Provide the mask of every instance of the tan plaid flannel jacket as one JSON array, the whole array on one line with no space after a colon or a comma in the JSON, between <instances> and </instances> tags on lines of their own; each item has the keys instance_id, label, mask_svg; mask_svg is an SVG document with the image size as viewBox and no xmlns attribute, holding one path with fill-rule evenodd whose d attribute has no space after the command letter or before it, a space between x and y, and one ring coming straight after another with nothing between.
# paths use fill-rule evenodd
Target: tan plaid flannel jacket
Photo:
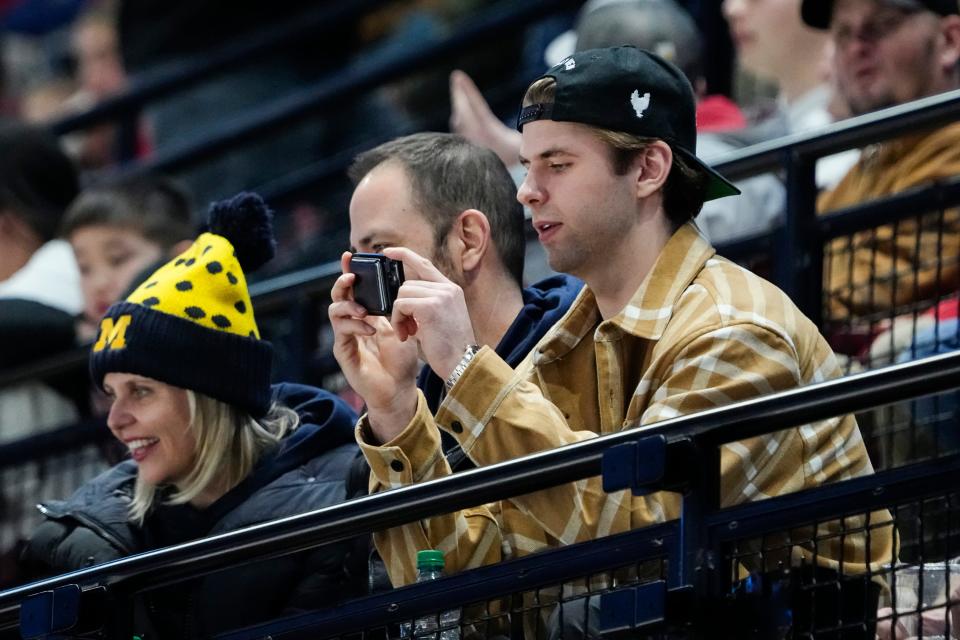
<instances>
[{"instance_id":1,"label":"tan plaid flannel jacket","mask_svg":"<svg viewBox=\"0 0 960 640\"><path fill-rule=\"evenodd\" d=\"M602 320L590 290L585 287L564 318L554 326L515 371L486 346L476 355L433 418L421 396L415 417L398 437L382 446L373 446L365 416L358 424L357 438L371 467L371 493L447 475L451 472L440 449L438 426L455 436L472 460L482 466L641 425L839 376L833 353L815 327L778 288L719 256L691 223L676 231L628 305L614 319ZM395 586L415 581L417 549L442 549L450 573L557 546L579 542L678 517L680 496L664 492L637 498L624 491L606 494L598 477L422 521L375 534L375 542ZM728 445L721 452L723 504L759 499L873 472L854 417L849 415ZM849 534L817 545L817 561L832 567L843 556L845 572L863 570L866 553L863 536ZM890 528L871 531L871 561L890 562L893 544ZM890 520L882 513L871 516L871 522ZM847 531L863 519L847 518Z\"/></svg>"}]
</instances>

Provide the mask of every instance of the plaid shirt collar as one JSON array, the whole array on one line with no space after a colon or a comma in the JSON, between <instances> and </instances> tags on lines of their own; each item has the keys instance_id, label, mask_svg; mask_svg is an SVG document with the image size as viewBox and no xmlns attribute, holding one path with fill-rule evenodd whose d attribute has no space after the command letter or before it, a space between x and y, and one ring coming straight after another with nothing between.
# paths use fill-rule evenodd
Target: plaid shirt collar
<instances>
[{"instance_id":1,"label":"plaid shirt collar","mask_svg":"<svg viewBox=\"0 0 960 640\"><path fill-rule=\"evenodd\" d=\"M670 319L676 302L701 271L706 262L715 254L715 250L699 232L693 223L689 222L676 231L661 251L653 267L622 311L607 321L601 322L594 295L588 286L584 287L566 315L547 335L536 352L535 362L539 364L553 360L566 354L596 327L596 339L601 340L612 333L626 333L642 339L659 340Z\"/></svg>"}]
</instances>

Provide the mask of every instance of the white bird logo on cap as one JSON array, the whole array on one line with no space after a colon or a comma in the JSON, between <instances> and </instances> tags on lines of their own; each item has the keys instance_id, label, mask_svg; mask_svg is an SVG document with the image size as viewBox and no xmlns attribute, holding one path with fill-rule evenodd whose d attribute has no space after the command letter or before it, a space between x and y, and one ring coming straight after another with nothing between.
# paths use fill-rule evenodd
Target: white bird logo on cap
<instances>
[{"instance_id":1,"label":"white bird logo on cap","mask_svg":"<svg viewBox=\"0 0 960 640\"><path fill-rule=\"evenodd\" d=\"M638 118L642 118L645 111L649 106L650 102L650 93L648 92L641 97L638 90L635 90L630 97L631 104Z\"/></svg>"}]
</instances>

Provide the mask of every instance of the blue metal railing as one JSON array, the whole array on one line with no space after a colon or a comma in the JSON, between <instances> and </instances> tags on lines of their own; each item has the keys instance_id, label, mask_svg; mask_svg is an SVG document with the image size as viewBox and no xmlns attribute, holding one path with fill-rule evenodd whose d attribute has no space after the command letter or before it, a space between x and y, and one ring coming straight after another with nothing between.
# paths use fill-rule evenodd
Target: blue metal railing
<instances>
[{"instance_id":1,"label":"blue metal railing","mask_svg":"<svg viewBox=\"0 0 960 640\"><path fill-rule=\"evenodd\" d=\"M26 596L73 584L88 587L98 585L126 593L202 575L216 570L291 553L460 509L535 491L600 474L605 454L619 446L662 439L665 447L693 446L700 451L716 450L720 445L892 402L953 389L960 386L960 353L952 353L833 380L601 437L549 451L362 498L336 506L110 562L100 566L69 573L0 593L0 622L7 626L15 624L17 607ZM815 490L832 497L817 508L862 511L862 503L839 504L833 499L838 491L860 496L864 487L843 482L800 493L816 503ZM665 476L648 478L647 490L662 489ZM669 471L684 476L699 469L688 464ZM697 490L715 492L719 479L715 478ZM780 503L765 501L760 504L787 514ZM885 473L881 478L894 477L911 472L901 469ZM687 522L684 527L702 528L703 522ZM693 566L678 575L687 580ZM695 554L695 549L686 548L683 555ZM747 505L741 508L762 509L767 507Z\"/></svg>"}]
</instances>

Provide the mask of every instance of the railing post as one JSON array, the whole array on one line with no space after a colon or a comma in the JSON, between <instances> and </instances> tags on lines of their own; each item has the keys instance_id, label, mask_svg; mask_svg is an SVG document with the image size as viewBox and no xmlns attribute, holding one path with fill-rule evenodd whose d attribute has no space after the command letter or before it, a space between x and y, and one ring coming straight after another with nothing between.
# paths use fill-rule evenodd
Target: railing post
<instances>
[{"instance_id":1,"label":"railing post","mask_svg":"<svg viewBox=\"0 0 960 640\"><path fill-rule=\"evenodd\" d=\"M817 189L815 177L816 161L797 153L793 148L789 147L784 150L784 164L786 168L786 202L784 223L775 241L774 270L776 282L806 316L819 326L821 321L822 273L823 250L821 237L816 224L816 203Z\"/></svg>"},{"instance_id":2,"label":"railing post","mask_svg":"<svg viewBox=\"0 0 960 640\"><path fill-rule=\"evenodd\" d=\"M710 628L714 622L708 612L717 610L713 604L722 597L722 555L717 541L710 539L709 530L705 525L705 518L720 508L720 447L698 443L692 445L691 468L697 471L691 475L689 486L683 495L680 521L680 565L676 578L680 584L690 587L697 614L692 618L693 627L687 637L704 638L715 637Z\"/></svg>"},{"instance_id":3,"label":"railing post","mask_svg":"<svg viewBox=\"0 0 960 640\"><path fill-rule=\"evenodd\" d=\"M718 480L708 481L706 491L701 483L715 468L719 479L719 455L704 455L693 440L685 438L669 442L663 435L654 435L629 444L613 447L604 452L602 465L603 487L606 492L629 489L635 497L658 491L679 491L684 493L679 542L666 548L668 567L666 580L640 585L603 594L601 598L601 633L604 638L633 637L638 630L685 627L692 623L694 635L699 628L698 614L706 608L702 605L710 599L711 573L715 565L714 556L705 546L704 514L718 507L719 492L709 488L712 482L718 487Z\"/></svg>"}]
</instances>

